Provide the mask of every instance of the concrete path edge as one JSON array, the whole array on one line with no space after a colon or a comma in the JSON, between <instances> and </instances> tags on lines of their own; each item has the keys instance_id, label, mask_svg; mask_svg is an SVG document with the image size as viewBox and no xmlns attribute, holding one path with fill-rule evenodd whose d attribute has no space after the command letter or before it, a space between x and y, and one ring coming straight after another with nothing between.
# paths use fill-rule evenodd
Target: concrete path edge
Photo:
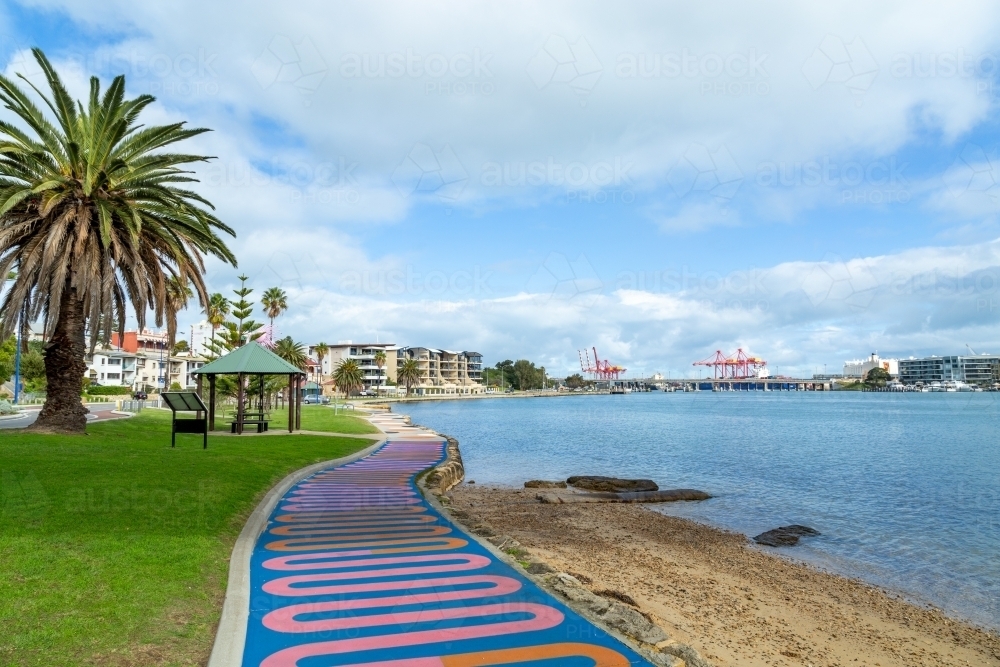
<instances>
[{"instance_id":1,"label":"concrete path edge","mask_svg":"<svg viewBox=\"0 0 1000 667\"><path fill-rule=\"evenodd\" d=\"M208 667L238 667L242 665L249 615L250 581L250 561L256 541L267 525L267 520L278 501L293 485L324 468L346 464L372 453L386 441L386 434L373 434L377 439L375 443L351 455L310 465L289 474L270 490L253 511L236 540L231 556L229 574L223 607Z\"/></svg>"}]
</instances>

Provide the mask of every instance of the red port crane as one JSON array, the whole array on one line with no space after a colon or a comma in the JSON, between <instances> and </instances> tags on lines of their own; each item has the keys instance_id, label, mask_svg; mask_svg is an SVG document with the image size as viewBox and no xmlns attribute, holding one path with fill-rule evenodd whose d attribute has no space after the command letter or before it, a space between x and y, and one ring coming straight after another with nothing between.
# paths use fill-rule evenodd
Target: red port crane
<instances>
[{"instance_id":1,"label":"red port crane","mask_svg":"<svg viewBox=\"0 0 1000 667\"><path fill-rule=\"evenodd\" d=\"M595 347L592 347L594 357L593 362L591 362L589 350L578 350L578 355L580 359L581 369L584 373L592 374L595 380L617 380L621 374L624 374L627 369L617 365L613 365L606 359L602 361L599 357Z\"/></svg>"},{"instance_id":2,"label":"red port crane","mask_svg":"<svg viewBox=\"0 0 1000 667\"><path fill-rule=\"evenodd\" d=\"M745 379L757 377L760 371L766 368L767 362L761 358L748 355L740 348L732 355L728 357L723 354L721 350L717 350L713 356L701 361L694 362L693 366L701 366L712 367L714 379Z\"/></svg>"}]
</instances>

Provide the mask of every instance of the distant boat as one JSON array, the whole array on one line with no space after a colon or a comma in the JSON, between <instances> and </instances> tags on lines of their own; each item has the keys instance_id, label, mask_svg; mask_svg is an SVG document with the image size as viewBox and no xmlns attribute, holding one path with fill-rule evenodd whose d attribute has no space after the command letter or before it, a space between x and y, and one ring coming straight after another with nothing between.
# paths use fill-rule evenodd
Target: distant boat
<instances>
[{"instance_id":1,"label":"distant boat","mask_svg":"<svg viewBox=\"0 0 1000 667\"><path fill-rule=\"evenodd\" d=\"M614 395L617 394L624 394L629 393L629 390L619 385L616 385L611 387L610 393Z\"/></svg>"}]
</instances>

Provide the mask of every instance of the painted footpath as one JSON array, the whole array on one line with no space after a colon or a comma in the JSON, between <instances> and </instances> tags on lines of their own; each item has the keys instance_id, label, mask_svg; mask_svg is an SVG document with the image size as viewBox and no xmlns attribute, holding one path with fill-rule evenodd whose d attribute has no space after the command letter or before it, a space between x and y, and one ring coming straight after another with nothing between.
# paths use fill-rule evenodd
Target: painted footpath
<instances>
[{"instance_id":1,"label":"painted footpath","mask_svg":"<svg viewBox=\"0 0 1000 667\"><path fill-rule=\"evenodd\" d=\"M406 426L396 415L379 415L370 419L387 433L386 442L363 458L313 473L293 486L279 499L255 544L250 560L250 606L242 664L247 667L464 667L498 665L589 667L624 667L651 663L558 601L451 523L424 499L415 482L418 473L445 460L445 439L422 428Z\"/></svg>"}]
</instances>

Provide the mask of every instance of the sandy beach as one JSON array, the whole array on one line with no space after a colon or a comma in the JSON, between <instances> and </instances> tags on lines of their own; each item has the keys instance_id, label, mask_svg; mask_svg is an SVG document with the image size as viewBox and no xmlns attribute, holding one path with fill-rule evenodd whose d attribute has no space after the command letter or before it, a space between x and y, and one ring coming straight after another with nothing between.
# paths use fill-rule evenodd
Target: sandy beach
<instances>
[{"instance_id":1,"label":"sandy beach","mask_svg":"<svg viewBox=\"0 0 1000 667\"><path fill-rule=\"evenodd\" d=\"M868 664L877 667L949 665L1000 666L1000 635L943 615L940 611L915 605L882 590L778 557L753 546L745 536L666 516L634 504L541 504L535 499L536 491L464 484L450 491L451 505L466 523L486 522L499 535L509 535L554 569L573 574L595 592L614 591L628 596L672 637L691 645L716 666L786 666L843 667Z\"/></svg>"}]
</instances>

